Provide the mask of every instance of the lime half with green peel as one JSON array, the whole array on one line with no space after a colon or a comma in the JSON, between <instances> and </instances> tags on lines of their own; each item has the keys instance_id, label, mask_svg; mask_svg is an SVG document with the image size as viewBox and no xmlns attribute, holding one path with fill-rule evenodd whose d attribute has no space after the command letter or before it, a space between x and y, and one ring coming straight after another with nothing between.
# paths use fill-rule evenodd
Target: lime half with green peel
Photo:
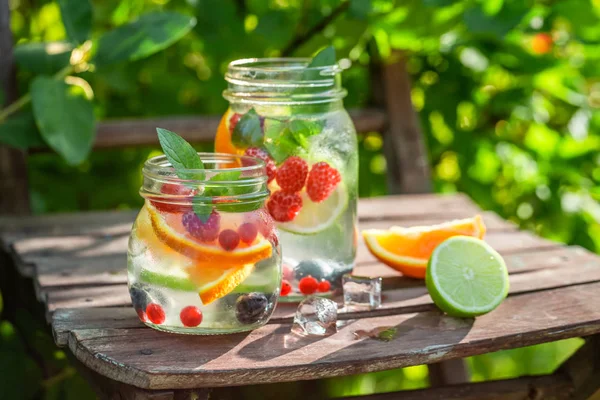
<instances>
[{"instance_id":1,"label":"lime half with green peel","mask_svg":"<svg viewBox=\"0 0 600 400\"><path fill-rule=\"evenodd\" d=\"M479 239L463 236L457 236L447 239L434 249L426 270L426 286L435 304L450 316L463 317L472 317L484 314L493 310L506 298L509 288L509 280L506 265L501 255L485 242Z\"/></svg>"},{"instance_id":2,"label":"lime half with green peel","mask_svg":"<svg viewBox=\"0 0 600 400\"><path fill-rule=\"evenodd\" d=\"M340 183L327 199L317 204L311 200L305 191L301 192L302 202L302 208L300 212L293 221L285 223L278 223L277 227L282 230L296 234L307 235L315 234L324 231L334 224L341 214L346 210L348 203L348 193L344 184Z\"/></svg>"}]
</instances>

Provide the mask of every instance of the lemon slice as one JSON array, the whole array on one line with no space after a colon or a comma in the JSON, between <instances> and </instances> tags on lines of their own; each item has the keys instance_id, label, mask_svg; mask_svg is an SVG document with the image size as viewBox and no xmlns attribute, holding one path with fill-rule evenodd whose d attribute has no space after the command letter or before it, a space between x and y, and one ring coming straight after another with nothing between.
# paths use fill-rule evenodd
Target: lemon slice
<instances>
[{"instance_id":1,"label":"lemon slice","mask_svg":"<svg viewBox=\"0 0 600 400\"><path fill-rule=\"evenodd\" d=\"M278 223L277 227L282 230L296 234L307 235L312 235L324 231L334 224L335 222L346 209L348 202L348 194L345 186L341 182L327 199L320 203L316 203L311 200L305 191L301 192L303 204L302 208L300 212L293 221L285 223Z\"/></svg>"}]
</instances>

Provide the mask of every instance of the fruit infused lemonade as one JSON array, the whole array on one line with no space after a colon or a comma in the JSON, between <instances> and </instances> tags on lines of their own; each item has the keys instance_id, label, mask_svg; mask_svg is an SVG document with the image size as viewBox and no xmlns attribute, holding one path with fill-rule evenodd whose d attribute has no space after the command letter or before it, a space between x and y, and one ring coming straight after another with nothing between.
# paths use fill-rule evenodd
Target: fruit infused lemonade
<instances>
[{"instance_id":1,"label":"fruit infused lemonade","mask_svg":"<svg viewBox=\"0 0 600 400\"><path fill-rule=\"evenodd\" d=\"M159 129L159 138L166 155L152 158L146 162L143 169L144 181L140 192L146 201L134 224L128 247L128 282L133 305L142 321L153 328L178 333L203 334L227 333L250 330L265 324L273 311L280 292L281 280L281 263L279 243L272 219L263 207L268 194L266 168L261 160L248 157L223 154L196 153L192 147L172 132Z\"/></svg>"},{"instance_id":2,"label":"fruit infused lemonade","mask_svg":"<svg viewBox=\"0 0 600 400\"><path fill-rule=\"evenodd\" d=\"M340 67L336 64L334 48L327 48L311 59L246 59L232 62L225 77L229 85L223 96L230 101L230 108L223 117L216 136L215 151L261 158L266 164L270 195L265 208L276 222L283 248L283 271L282 300L292 301L311 294L325 295L341 288L341 277L353 269L355 258L357 235L357 221L356 212L358 161L356 135L352 121L343 107L342 99L346 93L340 84Z\"/></svg>"}]
</instances>

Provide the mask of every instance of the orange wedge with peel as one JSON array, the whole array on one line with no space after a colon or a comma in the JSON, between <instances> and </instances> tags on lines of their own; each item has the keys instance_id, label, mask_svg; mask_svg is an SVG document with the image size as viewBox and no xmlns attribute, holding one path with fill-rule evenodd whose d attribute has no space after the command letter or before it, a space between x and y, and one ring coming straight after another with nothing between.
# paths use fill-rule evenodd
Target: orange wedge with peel
<instances>
[{"instance_id":1,"label":"orange wedge with peel","mask_svg":"<svg viewBox=\"0 0 600 400\"><path fill-rule=\"evenodd\" d=\"M151 204L146 205L149 214L151 223L155 233L159 240L173 250L190 258L199 263L209 264L215 268L228 269L232 266L238 266L246 264L253 264L271 256L272 252L272 247L269 241L259 234L254 242L249 245L241 242L236 249L232 251L227 251L220 247L217 242L205 243L197 241L195 238L188 234L182 223L182 214L162 214Z\"/></svg>"},{"instance_id":2,"label":"orange wedge with peel","mask_svg":"<svg viewBox=\"0 0 600 400\"><path fill-rule=\"evenodd\" d=\"M453 236L469 236L483 239L486 229L481 216L477 215L472 218L451 221L444 223L430 226L402 227L395 226L386 230L374 229L364 230L362 234L369 250L375 257L385 264L409 277L424 279L428 261L433 251L440 243Z\"/></svg>"},{"instance_id":3,"label":"orange wedge with peel","mask_svg":"<svg viewBox=\"0 0 600 400\"><path fill-rule=\"evenodd\" d=\"M223 115L223 116L217 129L217 132L215 138L215 152L221 153L234 154L234 155L239 154L240 155L244 153L244 150L238 149L233 145L231 137L232 133L229 126L229 121L233 113L229 110ZM235 162L224 164L222 168L235 168L241 166L241 162L237 159Z\"/></svg>"},{"instance_id":4,"label":"orange wedge with peel","mask_svg":"<svg viewBox=\"0 0 600 400\"><path fill-rule=\"evenodd\" d=\"M199 296L203 304L207 305L218 299L223 297L232 291L248 277L253 272L254 264L249 264L234 266L225 269L221 266L216 266L199 263L188 269L189 276L191 281L199 287Z\"/></svg>"}]
</instances>

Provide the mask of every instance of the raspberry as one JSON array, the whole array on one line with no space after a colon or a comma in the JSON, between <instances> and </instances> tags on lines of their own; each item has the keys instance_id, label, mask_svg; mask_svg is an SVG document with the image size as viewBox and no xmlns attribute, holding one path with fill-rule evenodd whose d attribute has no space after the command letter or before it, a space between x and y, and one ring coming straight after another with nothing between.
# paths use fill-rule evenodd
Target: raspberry
<instances>
[{"instance_id":1,"label":"raspberry","mask_svg":"<svg viewBox=\"0 0 600 400\"><path fill-rule=\"evenodd\" d=\"M302 198L296 193L288 193L281 191L276 191L269 198L267 205L269 212L275 221L282 222L288 222L293 220L301 210L302 206Z\"/></svg>"},{"instance_id":2,"label":"raspberry","mask_svg":"<svg viewBox=\"0 0 600 400\"><path fill-rule=\"evenodd\" d=\"M276 180L281 189L288 192L299 192L304 187L308 174L308 165L304 160L296 156L290 157L277 169Z\"/></svg>"},{"instance_id":3,"label":"raspberry","mask_svg":"<svg viewBox=\"0 0 600 400\"><path fill-rule=\"evenodd\" d=\"M316 279L311 276L308 276L303 278L299 281L298 289L299 287L300 292L306 295L314 294L317 290L319 283Z\"/></svg>"},{"instance_id":4,"label":"raspberry","mask_svg":"<svg viewBox=\"0 0 600 400\"><path fill-rule=\"evenodd\" d=\"M199 325L202 321L203 317L202 313L197 307L193 306L187 306L181 310L180 315L180 319L183 325L187 327L195 327Z\"/></svg>"},{"instance_id":5,"label":"raspberry","mask_svg":"<svg viewBox=\"0 0 600 400\"><path fill-rule=\"evenodd\" d=\"M218 237L220 246L227 251L231 251L235 249L238 245L240 241L240 237L238 233L231 229L226 229L221 232Z\"/></svg>"},{"instance_id":6,"label":"raspberry","mask_svg":"<svg viewBox=\"0 0 600 400\"><path fill-rule=\"evenodd\" d=\"M290 284L287 280L283 280L282 282L280 294L282 296L287 296L292 290L292 288Z\"/></svg>"},{"instance_id":7,"label":"raspberry","mask_svg":"<svg viewBox=\"0 0 600 400\"><path fill-rule=\"evenodd\" d=\"M258 229L254 223L246 222L239 226L237 231L242 242L249 244L253 243L256 238L258 234Z\"/></svg>"},{"instance_id":8,"label":"raspberry","mask_svg":"<svg viewBox=\"0 0 600 400\"><path fill-rule=\"evenodd\" d=\"M341 180L341 175L337 170L325 162L319 162L314 164L309 174L306 189L308 195L312 201L318 203L323 201L329 197Z\"/></svg>"},{"instance_id":9,"label":"raspberry","mask_svg":"<svg viewBox=\"0 0 600 400\"><path fill-rule=\"evenodd\" d=\"M159 304L155 303L149 303L146 309L146 314L151 323L159 325L162 324L165 320L165 313L163 309Z\"/></svg>"},{"instance_id":10,"label":"raspberry","mask_svg":"<svg viewBox=\"0 0 600 400\"><path fill-rule=\"evenodd\" d=\"M245 152L245 156L255 157L260 159L264 161L266 165L266 170L268 178L268 184L275 178L277 173L277 169L275 163L268 153L263 149L255 147L249 147Z\"/></svg>"},{"instance_id":11,"label":"raspberry","mask_svg":"<svg viewBox=\"0 0 600 400\"><path fill-rule=\"evenodd\" d=\"M167 195L186 196L190 196L194 193L193 189L180 184L164 183L160 189L161 193ZM182 212L186 212L192 209L192 205L190 201L189 204L172 204L160 201L151 201L153 206L160 211L165 212L173 213ZM185 199L181 199L180 201Z\"/></svg>"},{"instance_id":12,"label":"raspberry","mask_svg":"<svg viewBox=\"0 0 600 400\"><path fill-rule=\"evenodd\" d=\"M327 292L330 290L331 286L330 282L329 282L326 280L320 280L322 281L318 283L317 291L323 293Z\"/></svg>"},{"instance_id":13,"label":"raspberry","mask_svg":"<svg viewBox=\"0 0 600 400\"><path fill-rule=\"evenodd\" d=\"M229 130L231 134L242 116L241 114L235 113L230 117L229 122Z\"/></svg>"},{"instance_id":14,"label":"raspberry","mask_svg":"<svg viewBox=\"0 0 600 400\"><path fill-rule=\"evenodd\" d=\"M218 237L220 228L220 214L214 209L205 223L192 211L185 213L182 218L182 222L187 231L195 238L201 241L206 242L214 241Z\"/></svg>"}]
</instances>

